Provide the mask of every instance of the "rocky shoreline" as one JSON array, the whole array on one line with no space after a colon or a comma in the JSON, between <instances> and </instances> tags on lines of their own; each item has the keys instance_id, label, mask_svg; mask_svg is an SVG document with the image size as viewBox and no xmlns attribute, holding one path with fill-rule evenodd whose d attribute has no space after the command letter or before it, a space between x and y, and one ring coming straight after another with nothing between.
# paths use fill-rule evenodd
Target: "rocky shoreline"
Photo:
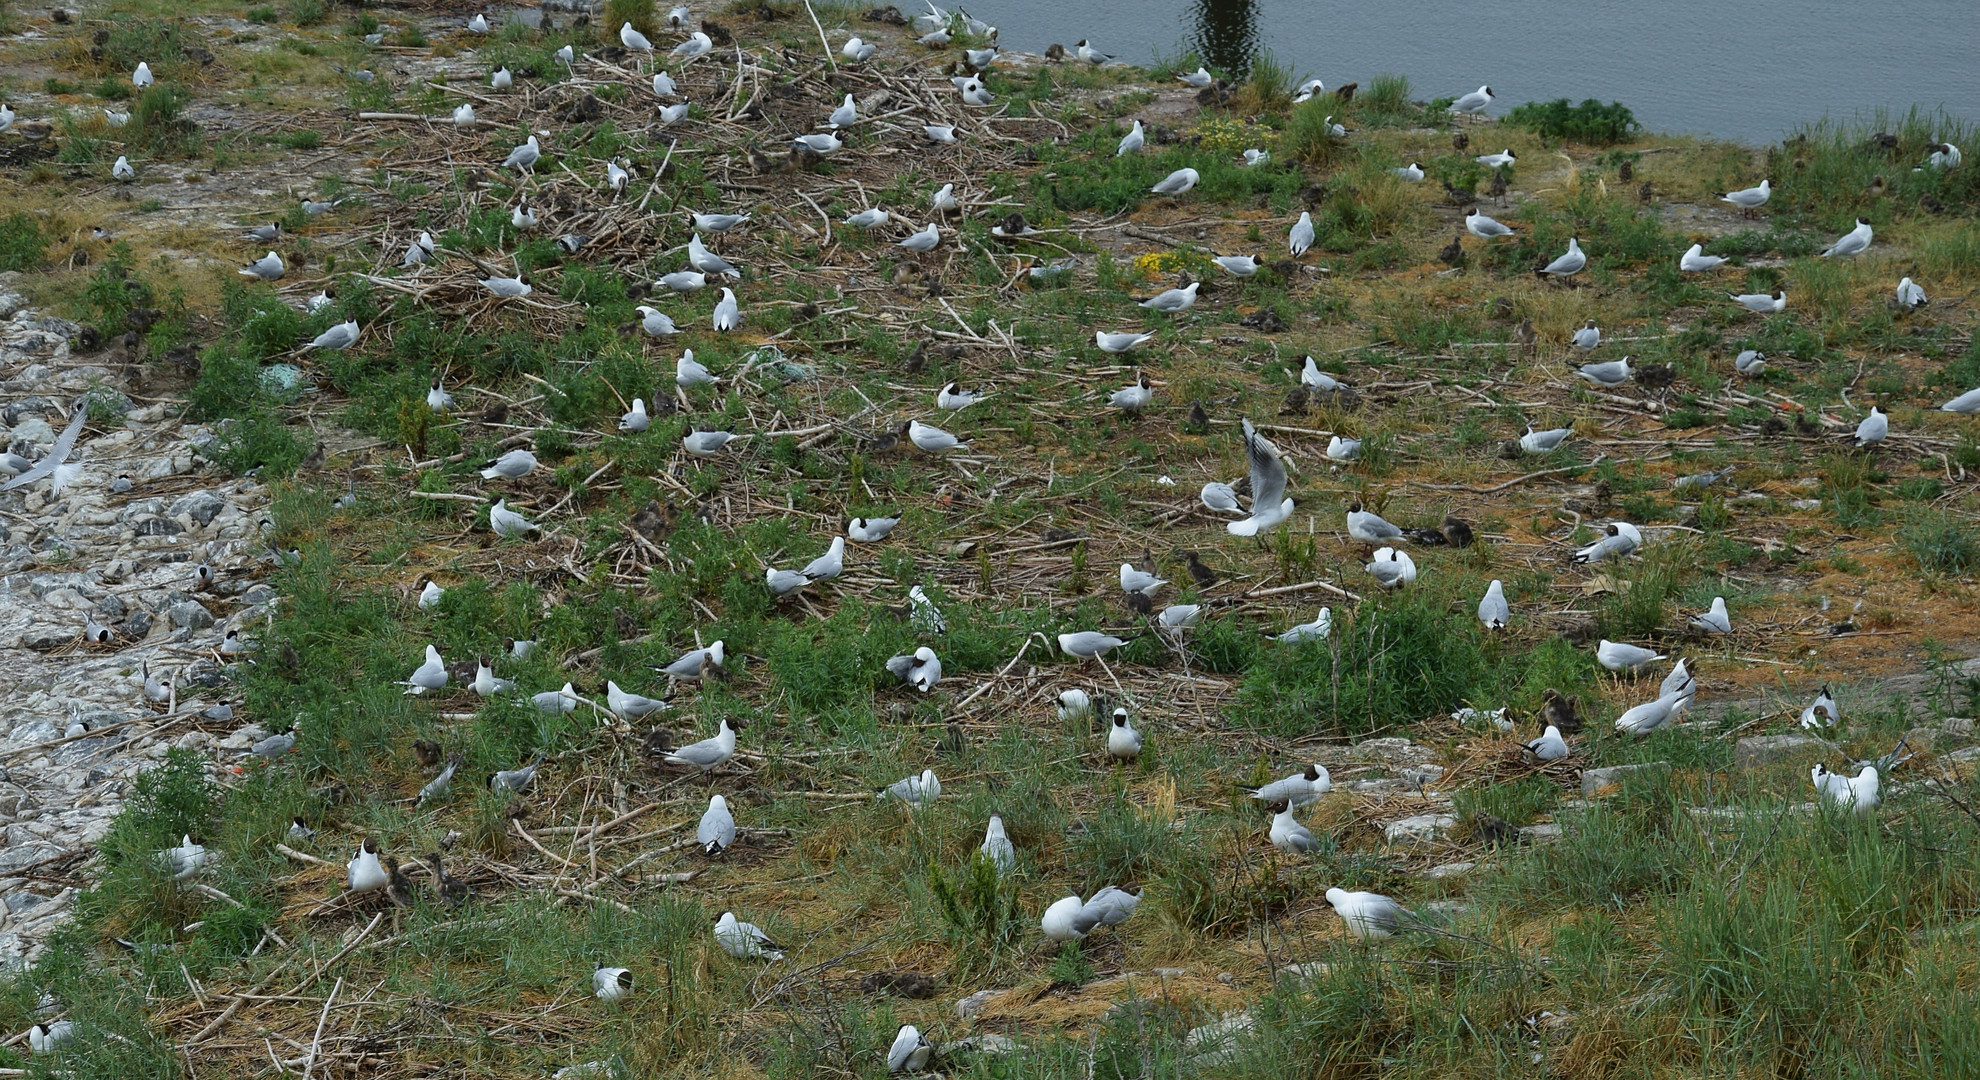
<instances>
[{"instance_id":1,"label":"rocky shoreline","mask_svg":"<svg viewBox=\"0 0 1980 1080\"><path fill-rule=\"evenodd\" d=\"M265 732L232 714L221 646L228 632L264 622L277 594L260 580L274 558L266 542L268 491L252 479L227 481L212 473L196 451L213 429L185 422L172 401L133 401L116 349L84 355L75 349L80 326L34 312L13 288L17 274L0 274L0 444L31 461L46 453L76 402L87 393L93 415L70 457L84 473L53 498L46 479L0 495L0 824L0 967L32 966L51 934L66 920L91 856L130 794L132 778L177 746L221 753L249 745ZM146 700L145 670L167 688L164 701ZM85 626L108 628L109 642L85 642ZM201 588L194 571L203 563L215 570L213 583ZM112 490L127 475L129 490Z\"/></svg>"}]
</instances>

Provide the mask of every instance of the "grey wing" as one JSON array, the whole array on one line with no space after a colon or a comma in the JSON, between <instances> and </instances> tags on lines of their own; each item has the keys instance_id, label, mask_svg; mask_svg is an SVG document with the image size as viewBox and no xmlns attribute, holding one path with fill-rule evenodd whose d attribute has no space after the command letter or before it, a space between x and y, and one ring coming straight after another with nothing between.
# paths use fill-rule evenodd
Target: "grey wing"
<instances>
[{"instance_id":1,"label":"grey wing","mask_svg":"<svg viewBox=\"0 0 1980 1080\"><path fill-rule=\"evenodd\" d=\"M714 739L700 741L681 748L674 752L673 757L696 765L707 765L712 764L721 758L721 749Z\"/></svg>"},{"instance_id":2,"label":"grey wing","mask_svg":"<svg viewBox=\"0 0 1980 1080\"><path fill-rule=\"evenodd\" d=\"M890 673L903 680L909 679L917 662L913 655L905 654L895 656L886 661L885 667Z\"/></svg>"},{"instance_id":3,"label":"grey wing","mask_svg":"<svg viewBox=\"0 0 1980 1080\"><path fill-rule=\"evenodd\" d=\"M1398 929L1415 918L1414 914L1395 901L1386 897L1376 896L1371 899L1364 917L1368 925L1392 932Z\"/></svg>"},{"instance_id":4,"label":"grey wing","mask_svg":"<svg viewBox=\"0 0 1980 1080\"><path fill-rule=\"evenodd\" d=\"M88 414L87 398L79 400L71 418L56 440L49 454L33 467L0 487L0 491L10 490L21 487L52 474L56 468L63 464L72 450Z\"/></svg>"},{"instance_id":5,"label":"grey wing","mask_svg":"<svg viewBox=\"0 0 1980 1080\"><path fill-rule=\"evenodd\" d=\"M1283 498L1287 478L1285 469L1275 445L1258 433L1247 418L1243 423L1248 458L1254 508L1278 506Z\"/></svg>"},{"instance_id":6,"label":"grey wing","mask_svg":"<svg viewBox=\"0 0 1980 1080\"><path fill-rule=\"evenodd\" d=\"M1310 831L1303 827L1298 831L1292 834L1290 838L1290 846L1296 851L1302 853L1311 853L1320 850L1320 844Z\"/></svg>"}]
</instances>

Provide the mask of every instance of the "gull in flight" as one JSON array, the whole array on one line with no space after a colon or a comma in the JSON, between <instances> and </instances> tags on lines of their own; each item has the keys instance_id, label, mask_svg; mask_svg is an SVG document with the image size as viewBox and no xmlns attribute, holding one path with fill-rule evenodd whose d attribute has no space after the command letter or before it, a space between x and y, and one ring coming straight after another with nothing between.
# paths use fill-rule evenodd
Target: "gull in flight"
<instances>
[{"instance_id":1,"label":"gull in flight","mask_svg":"<svg viewBox=\"0 0 1980 1080\"><path fill-rule=\"evenodd\" d=\"M1251 517L1226 524L1231 535L1256 537L1285 521L1294 509L1293 499L1284 496L1288 476L1277 447L1257 431L1249 419L1245 418L1241 422L1249 464L1252 499Z\"/></svg>"}]
</instances>

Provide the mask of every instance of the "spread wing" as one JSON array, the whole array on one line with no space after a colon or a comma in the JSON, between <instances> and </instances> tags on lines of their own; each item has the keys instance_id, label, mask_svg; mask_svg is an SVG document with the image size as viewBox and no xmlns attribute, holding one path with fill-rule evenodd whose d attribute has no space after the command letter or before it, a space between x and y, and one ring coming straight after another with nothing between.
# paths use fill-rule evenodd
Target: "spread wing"
<instances>
[{"instance_id":1,"label":"spread wing","mask_svg":"<svg viewBox=\"0 0 1980 1080\"><path fill-rule=\"evenodd\" d=\"M1245 419L1241 421L1246 443L1254 511L1263 507L1277 507L1283 499L1287 480L1286 472L1275 444L1257 432L1249 420Z\"/></svg>"},{"instance_id":2,"label":"spread wing","mask_svg":"<svg viewBox=\"0 0 1980 1080\"><path fill-rule=\"evenodd\" d=\"M72 450L88 414L87 399L79 400L68 423L58 436L49 454L30 469L0 486L0 492L25 486L51 474L64 463Z\"/></svg>"}]
</instances>

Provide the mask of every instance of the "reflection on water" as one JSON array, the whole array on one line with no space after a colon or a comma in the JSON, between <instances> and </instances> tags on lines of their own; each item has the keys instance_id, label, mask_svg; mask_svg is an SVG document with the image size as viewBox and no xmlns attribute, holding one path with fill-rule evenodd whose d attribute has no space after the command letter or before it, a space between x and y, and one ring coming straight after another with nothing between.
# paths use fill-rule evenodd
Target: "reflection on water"
<instances>
[{"instance_id":1,"label":"reflection on water","mask_svg":"<svg viewBox=\"0 0 1980 1080\"><path fill-rule=\"evenodd\" d=\"M1206 65L1226 71L1235 79L1246 73L1258 44L1259 0L1196 0L1191 44Z\"/></svg>"}]
</instances>

